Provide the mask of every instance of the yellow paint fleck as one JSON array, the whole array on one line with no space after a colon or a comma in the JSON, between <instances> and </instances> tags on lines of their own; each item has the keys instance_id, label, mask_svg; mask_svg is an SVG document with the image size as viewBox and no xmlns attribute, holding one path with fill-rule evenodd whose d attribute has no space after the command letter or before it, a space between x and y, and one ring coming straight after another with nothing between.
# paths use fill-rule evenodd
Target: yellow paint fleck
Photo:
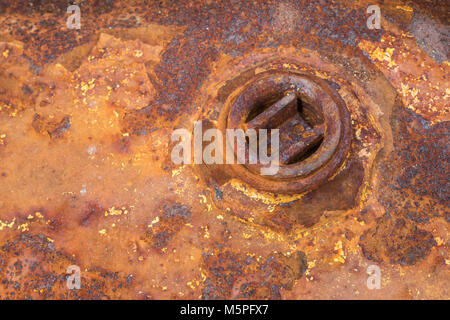
<instances>
[{"instance_id":1,"label":"yellow paint fleck","mask_svg":"<svg viewBox=\"0 0 450 320\"><path fill-rule=\"evenodd\" d=\"M334 250L336 253L337 251L337 255L333 258L334 262L346 263L345 262L346 257L344 253L342 241L340 240L339 240L335 243Z\"/></svg>"},{"instance_id":2,"label":"yellow paint fleck","mask_svg":"<svg viewBox=\"0 0 450 320\"><path fill-rule=\"evenodd\" d=\"M204 237L205 238L209 239L210 238L210 234L207 226L204 227L205 232Z\"/></svg>"},{"instance_id":3,"label":"yellow paint fleck","mask_svg":"<svg viewBox=\"0 0 450 320\"><path fill-rule=\"evenodd\" d=\"M194 290L195 288L195 287L192 283L192 281L190 281L186 283L187 286Z\"/></svg>"},{"instance_id":4,"label":"yellow paint fleck","mask_svg":"<svg viewBox=\"0 0 450 320\"><path fill-rule=\"evenodd\" d=\"M393 61L392 60L392 56L394 52L394 48L386 48L386 50L381 49L383 48L377 47L370 55L372 59L376 59L380 61L384 61L388 62L388 66L391 67L398 65Z\"/></svg>"},{"instance_id":5,"label":"yellow paint fleck","mask_svg":"<svg viewBox=\"0 0 450 320\"><path fill-rule=\"evenodd\" d=\"M243 233L243 237L246 239L248 239L252 237L252 235L248 233Z\"/></svg>"},{"instance_id":6,"label":"yellow paint fleck","mask_svg":"<svg viewBox=\"0 0 450 320\"><path fill-rule=\"evenodd\" d=\"M14 226L15 222L15 217L10 223L4 222L1 220L0 221L0 231L1 231L5 228L10 228L10 229Z\"/></svg>"},{"instance_id":7,"label":"yellow paint fleck","mask_svg":"<svg viewBox=\"0 0 450 320\"><path fill-rule=\"evenodd\" d=\"M25 224L18 225L17 229L19 230L20 228L22 232L24 232L29 231L29 227L28 223L23 223Z\"/></svg>"},{"instance_id":8,"label":"yellow paint fleck","mask_svg":"<svg viewBox=\"0 0 450 320\"><path fill-rule=\"evenodd\" d=\"M203 200L200 200L200 203L202 203L206 204L207 200L205 195L199 195L199 197Z\"/></svg>"},{"instance_id":9,"label":"yellow paint fleck","mask_svg":"<svg viewBox=\"0 0 450 320\"><path fill-rule=\"evenodd\" d=\"M83 97L85 95L87 91L93 89L95 86L95 79L91 79L88 83L81 81L81 89Z\"/></svg>"},{"instance_id":10,"label":"yellow paint fleck","mask_svg":"<svg viewBox=\"0 0 450 320\"><path fill-rule=\"evenodd\" d=\"M268 205L275 204L285 203L300 199L304 196L302 195L288 196L286 195L274 196L268 193L261 192L249 187L243 185L240 181L233 179L230 183L233 188L243 193L253 199L262 201L263 203Z\"/></svg>"},{"instance_id":11,"label":"yellow paint fleck","mask_svg":"<svg viewBox=\"0 0 450 320\"><path fill-rule=\"evenodd\" d=\"M159 217L157 217L151 222L152 223L148 225L149 228L152 227L152 226L160 221Z\"/></svg>"},{"instance_id":12,"label":"yellow paint fleck","mask_svg":"<svg viewBox=\"0 0 450 320\"><path fill-rule=\"evenodd\" d=\"M444 243L443 239L439 238L441 237L436 237L435 240L437 245L440 246Z\"/></svg>"},{"instance_id":13,"label":"yellow paint fleck","mask_svg":"<svg viewBox=\"0 0 450 320\"><path fill-rule=\"evenodd\" d=\"M128 214L128 212L124 207L121 209L117 209L113 206L107 211L105 211L105 216L109 216L107 215L114 216L118 216L124 214Z\"/></svg>"},{"instance_id":14,"label":"yellow paint fleck","mask_svg":"<svg viewBox=\"0 0 450 320\"><path fill-rule=\"evenodd\" d=\"M182 166L177 169L172 170L172 177L179 175L183 169L184 166Z\"/></svg>"},{"instance_id":15,"label":"yellow paint fleck","mask_svg":"<svg viewBox=\"0 0 450 320\"><path fill-rule=\"evenodd\" d=\"M398 9L409 12L413 12L413 8L410 7L405 5L404 6L398 5L397 4L396 9Z\"/></svg>"}]
</instances>

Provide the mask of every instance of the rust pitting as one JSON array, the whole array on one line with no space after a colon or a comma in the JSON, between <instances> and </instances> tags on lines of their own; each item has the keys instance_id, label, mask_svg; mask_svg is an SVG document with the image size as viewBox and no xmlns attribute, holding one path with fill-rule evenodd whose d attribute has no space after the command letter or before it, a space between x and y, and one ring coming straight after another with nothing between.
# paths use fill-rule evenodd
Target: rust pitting
<instances>
[{"instance_id":1,"label":"rust pitting","mask_svg":"<svg viewBox=\"0 0 450 320\"><path fill-rule=\"evenodd\" d=\"M368 1L167 2L163 1L76 1L82 7L82 29L68 31L66 24L68 2L44 1L3 1L0 5L0 144L0 194L0 265L1 271L0 298L75 299L130 298L297 298L448 298L445 283L448 278L448 209L446 168L448 123L443 88L449 68L441 43L443 32L436 19L444 23L448 14L437 1L393 1L382 3L383 29L370 31L366 26ZM327 80L345 101L352 118L352 141L348 156L331 180L298 197L285 197L236 184L232 175L213 166L197 171L171 164L168 139L173 128L188 127L191 121L202 118L200 96L215 95L222 104L237 84L252 80L257 74L261 55L294 59L296 71ZM116 48L137 49L129 40L161 48L151 61L140 64L155 91L143 90L142 83L118 83L128 77L113 80L114 99L106 99L100 84L87 98L99 98L96 105L83 106L80 90L74 90L76 80L90 81L94 71L105 73L93 60L105 58L92 50L103 33L116 38ZM33 132L32 121L36 113L46 120L70 116L71 127L52 143ZM82 266L84 289L77 292L66 290L65 277L68 263ZM366 289L366 266L378 263L386 280L381 290ZM189 208L189 218L166 218L160 199ZM216 78L246 58L251 56L233 71L242 75L218 88L203 90L208 84L224 84ZM133 208L127 217L103 215L117 202ZM117 86L152 99L138 105L116 98L135 97ZM38 208L47 219L25 225L30 208ZM301 251L309 258L293 268L286 259ZM108 62L124 76L126 69L116 55ZM155 234L146 233L157 216L164 222L154 225ZM219 121L220 109L210 113L212 123ZM392 109L394 99L404 101ZM27 272L28 266L37 266L33 273ZM51 246L60 258L52 258Z\"/></svg>"},{"instance_id":2,"label":"rust pitting","mask_svg":"<svg viewBox=\"0 0 450 320\"><path fill-rule=\"evenodd\" d=\"M436 243L431 233L421 229L416 226L410 221L400 218L392 218L388 215L379 219L376 226L366 231L360 238L360 244L364 255L369 259L378 262L388 261L395 264L406 265L412 265L423 259L429 254L431 249Z\"/></svg>"},{"instance_id":3,"label":"rust pitting","mask_svg":"<svg viewBox=\"0 0 450 320\"><path fill-rule=\"evenodd\" d=\"M391 120L395 135L399 138L394 144L394 152L385 160L379 163L383 178L379 195L381 203L392 213L419 223L426 223L435 217L442 217L450 222L450 215L447 209L450 200L449 181L447 170L449 165L448 146L448 121L431 126L430 122L408 110L402 110L397 107ZM390 189L388 193L381 190Z\"/></svg>"},{"instance_id":4,"label":"rust pitting","mask_svg":"<svg viewBox=\"0 0 450 320\"><path fill-rule=\"evenodd\" d=\"M35 114L34 118L33 116L32 126L37 133L42 134L47 134L52 139L57 139L61 137L71 127L70 116L65 116L61 119L49 119L45 118L38 114Z\"/></svg>"},{"instance_id":5,"label":"rust pitting","mask_svg":"<svg viewBox=\"0 0 450 320\"><path fill-rule=\"evenodd\" d=\"M166 249L171 240L181 229L184 225L190 221L191 213L188 207L179 203L165 203L162 208L162 214L149 224L149 229L140 239L149 244L152 247L160 252L165 249Z\"/></svg>"},{"instance_id":6,"label":"rust pitting","mask_svg":"<svg viewBox=\"0 0 450 320\"><path fill-rule=\"evenodd\" d=\"M277 253L273 253L263 258L248 256L233 252L227 248L222 249L218 248L217 252L204 254L203 259L207 275L205 282L205 286L202 292L202 299L281 299L280 289L291 289L295 281L301 277L306 270L307 262L305 254L299 251L294 253L287 257Z\"/></svg>"},{"instance_id":7,"label":"rust pitting","mask_svg":"<svg viewBox=\"0 0 450 320\"><path fill-rule=\"evenodd\" d=\"M65 272L66 268L77 263L75 259L63 251L57 249L52 240L42 234L23 234L2 244L0 248L0 279L4 292L3 299L78 299L82 298L99 299L108 299L119 298L121 294L117 289L124 289L128 286L125 277L116 272L111 272L101 268L96 268L84 273L83 279L84 285L79 291L73 291L67 290L67 276Z\"/></svg>"}]
</instances>

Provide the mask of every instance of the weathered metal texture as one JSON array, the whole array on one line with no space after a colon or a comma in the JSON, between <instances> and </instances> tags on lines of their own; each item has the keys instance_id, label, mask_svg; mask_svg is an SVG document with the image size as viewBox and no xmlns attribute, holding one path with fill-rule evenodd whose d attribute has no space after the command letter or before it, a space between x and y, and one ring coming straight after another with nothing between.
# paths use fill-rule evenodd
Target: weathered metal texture
<instances>
[{"instance_id":1,"label":"weathered metal texture","mask_svg":"<svg viewBox=\"0 0 450 320\"><path fill-rule=\"evenodd\" d=\"M314 189L333 175L342 164L348 153L351 141L350 116L345 104L342 100L325 81L293 73L268 71L257 75L253 83L244 85L243 89L237 93L235 98L231 93L231 101L222 105L214 100L215 109L220 108L224 114L225 121L219 121L218 127L224 132L226 128L259 129L267 129L280 128L280 167L277 173L268 178L260 177L260 171L262 164L246 164L245 169L241 165L222 167L226 170L230 167L236 168L229 174L234 178L239 178L258 190L279 193L298 194ZM272 115L271 111L283 103L283 98L267 109L256 118L248 122L249 115L256 109L263 108L266 102L278 97L289 89L295 89L298 99L304 102L312 125L316 126L313 130L300 114L296 119L290 119L296 114L280 112L284 116L284 120L277 115ZM315 141L318 149L300 161L288 163L282 159L294 159L302 155ZM297 128L294 122L301 122L306 128ZM263 66L270 69L273 65ZM270 120L260 121L264 117ZM290 68L297 67L290 63ZM317 142L324 137L318 146ZM247 168L254 173L247 172Z\"/></svg>"},{"instance_id":2,"label":"weathered metal texture","mask_svg":"<svg viewBox=\"0 0 450 320\"><path fill-rule=\"evenodd\" d=\"M110 298L175 299L259 298L267 299L362 298L449 298L449 234L448 123L449 117L448 8L439 1L385 1L379 4L383 18L381 30L368 30L366 9L374 1L87 1L77 1L81 8L81 30L68 30L66 25L68 1L19 1L1 1L0 5L0 297L4 299ZM340 169L313 190L290 194L263 191L243 181L233 170L213 165L173 165L170 156L172 131L177 128L191 129L195 120L203 119L206 126L214 127L224 122L223 106L239 87L267 71L268 67L318 78L332 87L345 104L351 118L351 144ZM66 289L66 268L77 264L82 270L82 287L79 291ZM366 285L368 265L379 265L383 282L380 290L369 290Z\"/></svg>"}]
</instances>

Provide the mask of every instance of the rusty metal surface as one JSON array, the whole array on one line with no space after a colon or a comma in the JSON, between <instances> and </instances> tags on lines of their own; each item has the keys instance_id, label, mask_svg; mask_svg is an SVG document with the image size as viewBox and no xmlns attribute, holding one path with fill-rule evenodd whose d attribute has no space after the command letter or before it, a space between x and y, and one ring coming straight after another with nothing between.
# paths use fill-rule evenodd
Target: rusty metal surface
<instances>
[{"instance_id":1,"label":"rusty metal surface","mask_svg":"<svg viewBox=\"0 0 450 320\"><path fill-rule=\"evenodd\" d=\"M0 1L0 299L325 299L450 299L448 137L449 121L448 4L443 1L380 1L382 29L368 30L366 9L373 1L152 1L80 0L82 29L70 30L66 27L68 1ZM297 193L268 191L242 178L240 165L175 165L170 159L171 135L175 128L192 129L195 120L204 120L205 126L226 126L223 108L239 88L270 68L302 74L326 82L344 103L351 119L350 141L338 169L321 183ZM80 291L66 288L66 270L71 264L81 267L82 285ZM379 265L383 282L380 290L369 290L366 285L368 265Z\"/></svg>"},{"instance_id":2,"label":"rusty metal surface","mask_svg":"<svg viewBox=\"0 0 450 320\"><path fill-rule=\"evenodd\" d=\"M350 120L349 113L343 101L326 82L318 78L308 77L301 74L269 71L258 74L253 83L244 85L244 89L238 92L237 97L232 98L231 107L214 102L215 106L220 108L225 115L227 128L240 128L245 127L255 129L279 128L280 132L280 167L277 173L271 176L271 180L278 178L278 181L269 181L260 177L258 169L264 165L259 163L246 165L257 175L248 174L241 166L233 166L238 169L230 175L234 178L238 177L253 187L261 191L267 191L276 193L297 194L312 190L335 174L346 157L351 143ZM291 89L295 89L298 100L302 101L301 111L296 112L299 116L291 121L292 114L284 110L278 113L284 115L282 119L274 119L280 116L270 114L273 107L269 107L245 125L246 120L255 108L259 109L261 104L275 96L278 101L275 105L283 103L283 99L278 100L280 94ZM314 143L318 149L310 155L306 149ZM301 156L306 153L304 158L288 163L282 159L295 159ZM218 129L225 130L225 124L219 125L224 121L219 121ZM296 121L307 128L298 128ZM271 64L263 67L270 69L275 65ZM290 69L299 67L290 63ZM310 118L309 123L302 118ZM307 108L309 112L303 112ZM310 126L316 127L311 130Z\"/></svg>"}]
</instances>

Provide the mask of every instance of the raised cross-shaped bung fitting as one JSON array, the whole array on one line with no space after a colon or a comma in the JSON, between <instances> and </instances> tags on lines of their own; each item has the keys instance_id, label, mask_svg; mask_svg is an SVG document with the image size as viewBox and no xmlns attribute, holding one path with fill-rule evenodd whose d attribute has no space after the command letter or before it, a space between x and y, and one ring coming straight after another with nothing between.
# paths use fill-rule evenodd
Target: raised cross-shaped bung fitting
<instances>
[{"instance_id":1,"label":"raised cross-shaped bung fitting","mask_svg":"<svg viewBox=\"0 0 450 320\"><path fill-rule=\"evenodd\" d=\"M351 136L351 126L349 114L344 102L334 88L324 80L315 77L284 71L268 71L261 74L246 84L235 94L231 100L226 126L230 129L241 129L245 131L249 129L279 129L279 170L274 176L260 176L261 164L254 164L246 163L237 168L239 176L246 182L259 189L273 192L300 193L316 187L331 177L339 168L349 151ZM249 151L247 146L247 156Z\"/></svg>"}]
</instances>

